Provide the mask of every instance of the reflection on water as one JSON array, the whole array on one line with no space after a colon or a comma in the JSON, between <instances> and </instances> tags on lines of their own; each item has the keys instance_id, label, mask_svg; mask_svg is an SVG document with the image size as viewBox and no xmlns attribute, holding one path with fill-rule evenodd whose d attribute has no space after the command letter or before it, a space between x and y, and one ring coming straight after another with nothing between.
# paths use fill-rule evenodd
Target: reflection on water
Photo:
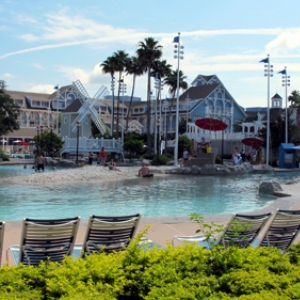
<instances>
[{"instance_id":1,"label":"reflection on water","mask_svg":"<svg viewBox=\"0 0 300 300\"><path fill-rule=\"evenodd\" d=\"M180 216L186 216L195 212L206 215L251 211L264 206L275 199L271 197L262 197L258 195L258 186L262 180L271 179L271 175L253 175L218 177L198 176L173 176L166 178L140 178L132 180L105 183L101 182L80 182L73 186L66 185L32 186L14 186L0 185L0 220L17 220L26 217L37 218L52 218L80 216L86 220L90 214L103 215L120 215L140 213L145 217ZM34 170L26 169L22 166L4 167L0 166L0 179L4 177L31 174ZM281 179L287 179L299 174L279 173L275 175Z\"/></svg>"}]
</instances>

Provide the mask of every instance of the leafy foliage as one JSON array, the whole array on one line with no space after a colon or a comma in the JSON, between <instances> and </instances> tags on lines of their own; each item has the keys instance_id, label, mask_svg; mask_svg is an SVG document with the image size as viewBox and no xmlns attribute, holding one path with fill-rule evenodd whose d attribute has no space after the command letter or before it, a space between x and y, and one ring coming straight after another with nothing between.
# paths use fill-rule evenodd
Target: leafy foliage
<instances>
[{"instance_id":1,"label":"leafy foliage","mask_svg":"<svg viewBox=\"0 0 300 300\"><path fill-rule=\"evenodd\" d=\"M8 133L10 131L12 132L19 129L19 125L17 121L20 114L20 111L18 107L14 104L14 100L7 94L6 94L4 89L0 89L0 135L4 135Z\"/></svg>"},{"instance_id":2,"label":"leafy foliage","mask_svg":"<svg viewBox=\"0 0 300 300\"><path fill-rule=\"evenodd\" d=\"M0 146L0 159L1 157L3 161L9 161L10 160L8 155L4 152L4 151Z\"/></svg>"},{"instance_id":3,"label":"leafy foliage","mask_svg":"<svg viewBox=\"0 0 300 300\"><path fill-rule=\"evenodd\" d=\"M34 141L39 153L46 155L58 156L64 144L64 142L60 136L59 136L54 132L47 129L38 135L34 136L33 141Z\"/></svg>"},{"instance_id":4,"label":"leafy foliage","mask_svg":"<svg viewBox=\"0 0 300 300\"><path fill-rule=\"evenodd\" d=\"M282 111L277 114L271 116L270 119L270 143L271 147L275 149L279 148L280 144L285 142L285 115L286 114L282 115ZM294 132L297 132L297 126L293 125L293 122L290 117L291 117L291 112L288 112L288 142L293 142L293 137L295 137L295 134L293 135ZM259 132L259 136L266 140L266 132L267 132L266 128L262 128Z\"/></svg>"},{"instance_id":5,"label":"leafy foliage","mask_svg":"<svg viewBox=\"0 0 300 300\"><path fill-rule=\"evenodd\" d=\"M293 246L288 253L282 253L278 249L265 247L240 249L233 247L225 249L216 247L209 251L194 244L186 244L175 248L170 245L165 249L149 249L145 251L137 246L135 239L126 251L110 254L101 253L91 255L84 259L79 259L75 261L69 257L61 264L46 262L37 267L9 267L5 266L0 269L0 299L111 299L122 300L129 299L133 300L150 299L216 299L241 299L245 300L260 299L278 299L283 300L300 298L300 245Z\"/></svg>"},{"instance_id":6,"label":"leafy foliage","mask_svg":"<svg viewBox=\"0 0 300 300\"><path fill-rule=\"evenodd\" d=\"M184 136L180 136L178 140L178 153L180 157L183 154L184 148L188 148L187 149L190 154L191 148L191 141L188 137Z\"/></svg>"}]
</instances>

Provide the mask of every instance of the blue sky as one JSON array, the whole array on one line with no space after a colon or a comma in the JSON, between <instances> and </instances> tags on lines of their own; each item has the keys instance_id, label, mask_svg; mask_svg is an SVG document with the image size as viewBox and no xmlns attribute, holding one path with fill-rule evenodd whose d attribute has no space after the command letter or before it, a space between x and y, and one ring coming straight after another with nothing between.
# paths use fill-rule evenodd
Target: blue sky
<instances>
[{"instance_id":1,"label":"blue sky","mask_svg":"<svg viewBox=\"0 0 300 300\"><path fill-rule=\"evenodd\" d=\"M288 94L293 90L300 90L300 43L299 0L280 1L276 0L270 1L219 0L211 1L195 0L183 1L155 0L151 1L131 0L126 1L72 0L50 0L46 1L34 0L1 0L0 5L0 78L6 81L9 90L41 92L52 93L55 85L67 85L79 79L92 97L103 84L110 90L110 76L102 73L99 64L118 50L124 50L134 56L139 41L147 37L155 37L163 47L163 58L176 69L178 63L174 58L174 49L173 38L181 31L181 41L185 48L184 60L179 65L186 76L189 85L198 74L207 75L217 75L237 102L244 107L267 106L267 79L264 75L264 64L258 62L270 55L270 60L274 68L274 76L271 80L270 89L270 97L277 93L285 99L285 89L281 83L281 75L276 73L286 66L292 82L288 90ZM146 76L137 78L135 95L146 99ZM131 76L126 76L127 94L131 94L132 82ZM168 88L164 87L162 95L168 95Z\"/></svg>"}]
</instances>

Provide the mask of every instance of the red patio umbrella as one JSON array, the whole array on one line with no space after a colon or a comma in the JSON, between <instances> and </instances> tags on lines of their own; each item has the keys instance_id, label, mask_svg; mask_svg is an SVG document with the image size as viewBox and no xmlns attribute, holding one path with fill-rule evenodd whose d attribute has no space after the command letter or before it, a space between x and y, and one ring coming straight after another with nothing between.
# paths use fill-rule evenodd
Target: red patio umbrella
<instances>
[{"instance_id":1,"label":"red patio umbrella","mask_svg":"<svg viewBox=\"0 0 300 300\"><path fill-rule=\"evenodd\" d=\"M221 120L212 118L204 118L196 120L195 125L205 130L216 131L222 131L224 130L229 126Z\"/></svg>"},{"instance_id":2,"label":"red patio umbrella","mask_svg":"<svg viewBox=\"0 0 300 300\"><path fill-rule=\"evenodd\" d=\"M226 123L221 120L212 118L204 118L196 120L195 125L205 130L216 131L224 131L228 126ZM224 135L222 132L222 152L221 154L223 158L223 145ZM222 162L223 164L223 161Z\"/></svg>"},{"instance_id":3,"label":"red patio umbrella","mask_svg":"<svg viewBox=\"0 0 300 300\"><path fill-rule=\"evenodd\" d=\"M20 146L29 146L29 143L24 141L19 141L18 144Z\"/></svg>"},{"instance_id":4,"label":"red patio umbrella","mask_svg":"<svg viewBox=\"0 0 300 300\"><path fill-rule=\"evenodd\" d=\"M244 145L249 146L255 148L260 148L262 145L263 147L264 141L258 138L254 137L251 138L246 138L241 141Z\"/></svg>"}]
</instances>

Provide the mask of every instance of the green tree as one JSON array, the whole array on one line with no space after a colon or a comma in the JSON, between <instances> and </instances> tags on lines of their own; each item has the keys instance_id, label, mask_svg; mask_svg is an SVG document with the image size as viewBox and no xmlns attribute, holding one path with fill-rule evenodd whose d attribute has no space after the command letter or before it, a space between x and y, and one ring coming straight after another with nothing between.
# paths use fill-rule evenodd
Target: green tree
<instances>
[{"instance_id":1,"label":"green tree","mask_svg":"<svg viewBox=\"0 0 300 300\"><path fill-rule=\"evenodd\" d=\"M119 137L119 130L120 104L120 96L121 84L125 82L124 81L122 78L122 74L125 68L128 63L129 58L127 53L126 52L122 50L118 50L116 53L115 51L113 55L114 59L114 67L115 71L119 72L118 87L118 95L117 110L117 114L116 133L117 137Z\"/></svg>"},{"instance_id":2,"label":"green tree","mask_svg":"<svg viewBox=\"0 0 300 300\"><path fill-rule=\"evenodd\" d=\"M125 69L128 75L133 75L133 80L132 87L131 96L128 108L128 110L126 118L126 125L125 129L127 133L128 127L129 117L130 115L131 107L133 99L135 88L136 77L139 76L141 76L144 72L144 68L142 62L138 57L134 56L133 56L129 59L128 60Z\"/></svg>"},{"instance_id":3,"label":"green tree","mask_svg":"<svg viewBox=\"0 0 300 300\"><path fill-rule=\"evenodd\" d=\"M56 134L56 133L52 131L52 132L47 129L46 130L38 135L34 136L33 140L38 150L37 149L37 154L39 153L50 156L59 156L61 148L62 150L64 143L64 142L61 137Z\"/></svg>"},{"instance_id":4,"label":"green tree","mask_svg":"<svg viewBox=\"0 0 300 300\"><path fill-rule=\"evenodd\" d=\"M174 104L175 96L177 89L177 79L178 73L176 69L176 71L172 70L167 76L164 81L164 85L165 84L169 86L169 94L172 95L171 106L170 110L169 111L169 119L172 112L172 108ZM185 81L187 77L184 74L180 69L179 72L179 89L186 90L188 87L188 83ZM165 132L166 139L167 141L167 127L169 126L166 126L166 134Z\"/></svg>"},{"instance_id":5,"label":"green tree","mask_svg":"<svg viewBox=\"0 0 300 300\"><path fill-rule=\"evenodd\" d=\"M143 153L144 149L144 142L141 136L134 133L131 133L125 137L124 138L124 150L128 152L129 152L130 158L134 155L134 156Z\"/></svg>"},{"instance_id":6,"label":"green tree","mask_svg":"<svg viewBox=\"0 0 300 300\"><path fill-rule=\"evenodd\" d=\"M162 46L158 44L158 41L151 37L147 37L144 41L139 42L137 51L136 51L139 58L143 63L144 69L148 74L146 75L148 76L147 81L147 154L151 155L152 146L151 146L150 123L151 104L150 93L151 88L150 83L150 76L151 70L153 67L153 62L157 59L159 59L162 55Z\"/></svg>"},{"instance_id":7,"label":"green tree","mask_svg":"<svg viewBox=\"0 0 300 300\"><path fill-rule=\"evenodd\" d=\"M18 118L20 114L20 112L19 107L14 104L14 100L7 94L5 92L5 88L1 88L3 89L0 89L0 135L4 135L8 133L10 131L12 132L19 129Z\"/></svg>"},{"instance_id":8,"label":"green tree","mask_svg":"<svg viewBox=\"0 0 300 300\"><path fill-rule=\"evenodd\" d=\"M111 56L110 56L102 63L100 65L101 68L103 73L108 74L110 74L111 78L112 84L114 84L114 74L116 70L116 61L115 57ZM112 109L111 113L112 117L111 131L111 135L114 136L114 99L114 87L112 90Z\"/></svg>"},{"instance_id":9,"label":"green tree","mask_svg":"<svg viewBox=\"0 0 300 300\"><path fill-rule=\"evenodd\" d=\"M280 144L285 142L285 114L282 114L282 111L275 115L270 117L270 144L273 149L278 149L280 145ZM292 142L292 133L295 131L296 127L293 123L293 122L290 117L292 113L288 112L288 142ZM266 142L266 135L267 127L260 129L258 133L260 137L262 137Z\"/></svg>"},{"instance_id":10,"label":"green tree","mask_svg":"<svg viewBox=\"0 0 300 300\"><path fill-rule=\"evenodd\" d=\"M179 137L178 144L178 152L179 158L182 154L183 155L184 148L188 148L187 149L190 154L191 150L191 141L188 137L184 136L180 136L182 137Z\"/></svg>"},{"instance_id":11,"label":"green tree","mask_svg":"<svg viewBox=\"0 0 300 300\"><path fill-rule=\"evenodd\" d=\"M292 107L293 106L298 107L299 109L300 103L300 92L296 90L295 90L293 91L292 91L290 96L288 97L288 101L290 101Z\"/></svg>"}]
</instances>

